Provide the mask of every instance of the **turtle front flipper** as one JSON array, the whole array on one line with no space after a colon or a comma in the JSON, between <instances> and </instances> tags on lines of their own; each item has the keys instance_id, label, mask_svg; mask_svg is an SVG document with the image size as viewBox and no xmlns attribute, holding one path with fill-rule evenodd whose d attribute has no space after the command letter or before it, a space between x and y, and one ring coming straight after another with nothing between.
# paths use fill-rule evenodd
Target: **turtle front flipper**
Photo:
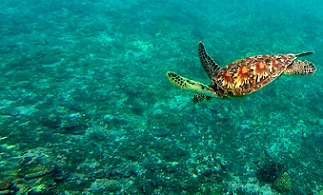
<instances>
[{"instance_id":1,"label":"turtle front flipper","mask_svg":"<svg viewBox=\"0 0 323 195\"><path fill-rule=\"evenodd\" d=\"M316 70L316 68L313 63L310 62L305 60L300 60L296 61L293 61L286 69L283 73L286 75L308 75L313 74Z\"/></svg>"},{"instance_id":2,"label":"turtle front flipper","mask_svg":"<svg viewBox=\"0 0 323 195\"><path fill-rule=\"evenodd\" d=\"M167 76L171 82L182 89L182 90L194 92L199 94L211 97L218 97L217 93L214 90L214 89L206 85L193 80L188 79L177 74L173 72L167 72Z\"/></svg>"},{"instance_id":3,"label":"turtle front flipper","mask_svg":"<svg viewBox=\"0 0 323 195\"><path fill-rule=\"evenodd\" d=\"M203 67L205 71L208 75L211 80L214 72L219 70L220 68L218 64L210 57L205 48L203 43L201 42L199 42L199 46L198 53L200 60L201 64Z\"/></svg>"}]
</instances>

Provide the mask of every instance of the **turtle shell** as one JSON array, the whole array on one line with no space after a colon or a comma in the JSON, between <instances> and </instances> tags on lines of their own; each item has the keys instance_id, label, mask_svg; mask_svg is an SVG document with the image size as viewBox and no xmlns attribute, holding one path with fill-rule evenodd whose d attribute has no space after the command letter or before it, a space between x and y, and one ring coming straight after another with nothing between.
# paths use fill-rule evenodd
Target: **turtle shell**
<instances>
[{"instance_id":1,"label":"turtle shell","mask_svg":"<svg viewBox=\"0 0 323 195\"><path fill-rule=\"evenodd\" d=\"M238 60L231 63L224 67L218 71L214 72L212 79L212 83L216 85L223 90L224 94L231 96L240 96L248 94L258 90L265 86L274 80L281 75L292 62L294 60L298 57L294 54L285 54L283 55L261 55L253 56Z\"/></svg>"}]
</instances>

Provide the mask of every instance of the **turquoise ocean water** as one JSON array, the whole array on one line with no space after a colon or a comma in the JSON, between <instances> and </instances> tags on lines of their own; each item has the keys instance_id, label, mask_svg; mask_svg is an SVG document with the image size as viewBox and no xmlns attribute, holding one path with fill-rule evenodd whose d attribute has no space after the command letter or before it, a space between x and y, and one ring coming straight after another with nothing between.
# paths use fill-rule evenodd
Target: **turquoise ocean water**
<instances>
[{"instance_id":1,"label":"turquoise ocean water","mask_svg":"<svg viewBox=\"0 0 323 195\"><path fill-rule=\"evenodd\" d=\"M89 194L234 194L270 195L274 194L323 195L323 90L322 86L323 48L323 2L319 0L302 1L298 0L253 0L249 1L191 0L184 1L168 0L7 0L1 2L0 23L0 194L56 194L60 195ZM193 94L184 92L173 86L166 77L166 72L170 70L207 84L211 83L199 62L197 51L199 41L203 42L210 55L222 66L238 59L257 54L297 53L305 51L315 51L313 55L305 57L317 66L316 74L306 76L282 76L263 89L249 96L233 100L212 100L197 104L192 103Z\"/></svg>"}]
</instances>

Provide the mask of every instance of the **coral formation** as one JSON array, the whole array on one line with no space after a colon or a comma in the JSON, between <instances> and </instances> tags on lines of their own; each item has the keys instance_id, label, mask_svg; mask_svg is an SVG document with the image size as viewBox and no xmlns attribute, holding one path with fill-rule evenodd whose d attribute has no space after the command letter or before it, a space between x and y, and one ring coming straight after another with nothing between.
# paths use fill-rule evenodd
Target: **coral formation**
<instances>
[{"instance_id":1,"label":"coral formation","mask_svg":"<svg viewBox=\"0 0 323 195\"><path fill-rule=\"evenodd\" d=\"M70 0L66 1L8 0L0 4L0 162L0 194L143 194L314 194L322 189L323 135L322 73L323 31L322 18L323 6L317 1L251 1L245 2L233 0L223 1L205 1L189 0L185 1L111 0ZM171 87L164 75L167 70L173 70L204 83L208 83L208 78L200 64L197 53L198 41L202 41L208 46L208 51L219 64L226 64L238 58L257 54L276 53L295 53L305 51L316 51L307 59L317 65L318 70L312 77L281 77L262 90L244 98L227 101L210 100L208 104L192 104L191 99L193 94L184 94Z\"/></svg>"}]
</instances>

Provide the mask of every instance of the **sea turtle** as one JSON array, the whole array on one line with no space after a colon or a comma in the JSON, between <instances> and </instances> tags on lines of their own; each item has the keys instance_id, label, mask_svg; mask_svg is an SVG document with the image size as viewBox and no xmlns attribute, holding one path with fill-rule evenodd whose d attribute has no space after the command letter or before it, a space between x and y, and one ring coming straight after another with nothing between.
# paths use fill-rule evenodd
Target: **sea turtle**
<instances>
[{"instance_id":1,"label":"sea turtle","mask_svg":"<svg viewBox=\"0 0 323 195\"><path fill-rule=\"evenodd\" d=\"M208 100L214 97L224 99L232 97L246 95L258 90L265 86L283 74L286 75L308 75L313 73L317 70L313 63L303 60L294 61L296 58L310 55L314 52L305 52L297 54L283 54L273 55L269 54L252 56L235 61L222 68L209 56L205 49L204 45L201 41L199 44L199 52L198 52L201 63L204 69L211 80L211 85L209 86L199 82L185 78L173 72L167 72L167 75L171 82L180 87L181 89L191 91L196 93L193 99L194 102L200 102L204 100Z\"/></svg>"}]
</instances>

